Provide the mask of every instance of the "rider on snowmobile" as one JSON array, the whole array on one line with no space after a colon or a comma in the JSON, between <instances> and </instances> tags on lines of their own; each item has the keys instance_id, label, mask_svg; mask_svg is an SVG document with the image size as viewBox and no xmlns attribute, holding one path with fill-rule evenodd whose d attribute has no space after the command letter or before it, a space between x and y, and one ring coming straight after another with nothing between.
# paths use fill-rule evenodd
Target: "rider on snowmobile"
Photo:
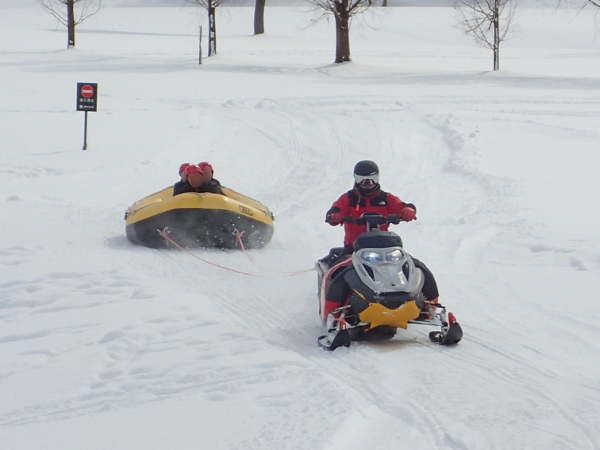
<instances>
[{"instance_id":1,"label":"rider on snowmobile","mask_svg":"<svg viewBox=\"0 0 600 450\"><path fill-rule=\"evenodd\" d=\"M344 248L331 248L329 255L319 261L325 265L331 267L338 261L353 252L353 245L359 235L366 231L366 225L347 222L343 222L343 218L348 217L356 219L367 213L373 213L380 214L386 217L397 216L404 221L411 221L416 219L416 208L414 204L404 202L394 195L381 190L379 182L379 169L375 162L367 160L357 162L354 168L354 177L355 183L353 189L341 195L327 212L325 221L334 227L343 223L345 231ZM421 268L425 275L425 283L423 287L423 293L427 300L437 301L438 293L436 282L432 274L426 266L415 258L413 258L417 267ZM346 298L337 298L333 295L328 295L325 304L325 315L339 307L345 302ZM380 229L387 232L389 224L383 224Z\"/></svg>"},{"instance_id":2,"label":"rider on snowmobile","mask_svg":"<svg viewBox=\"0 0 600 450\"><path fill-rule=\"evenodd\" d=\"M404 221L410 221L416 219L416 207L411 203L405 203L396 196L381 190L379 182L379 169L374 161L364 160L357 163L354 168L354 177L355 183L353 189L341 195L327 212L325 221L333 226L341 225L343 217L359 218L366 213L376 213L384 216L397 215ZM344 253L351 253L354 242L359 235L366 231L366 225L345 222ZM387 231L388 225L381 226L381 231Z\"/></svg>"}]
</instances>

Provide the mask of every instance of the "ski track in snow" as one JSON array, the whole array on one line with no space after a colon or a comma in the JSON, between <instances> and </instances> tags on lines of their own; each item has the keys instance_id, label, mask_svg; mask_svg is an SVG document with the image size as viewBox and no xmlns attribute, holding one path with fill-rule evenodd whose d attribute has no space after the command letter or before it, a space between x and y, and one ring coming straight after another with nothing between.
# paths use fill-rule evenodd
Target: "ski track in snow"
<instances>
[{"instance_id":1,"label":"ski track in snow","mask_svg":"<svg viewBox=\"0 0 600 450\"><path fill-rule=\"evenodd\" d=\"M202 306L221 310L219 314L238 331L220 330L223 322L202 320L197 308L179 304L175 311L108 328L93 318L93 308L119 308L121 302L157 302L149 287L139 283L146 279L122 268L139 263L140 256L149 257L143 266L152 274L157 266L164 282L225 286L232 275L189 264L188 254L124 248L119 269L105 273L51 272L45 277L0 283L0 319L7 320L53 316L79 310L90 314L89 323L46 328L34 333L3 335L0 343L26 342L50 338L59 342L72 334L95 354L95 368L71 395L3 413L0 420L3 425L17 425L89 415L185 395L203 395L207 401L219 402L259 385L289 377L305 379L318 397L324 385L332 387L335 401L328 413L342 415L341 428L331 436L331 448L344 448L344 442L359 446L365 431L388 430L380 440L371 441L373 448L383 448L411 429L408 439L426 448L470 448L493 445L494 436L470 432L467 439L460 437L465 425L456 418L456 405L461 403L461 392L454 392L454 383L467 367L488 383L513 394L506 408L513 406L526 416L510 420L514 431L530 429L539 415L522 411L522 404L538 405L537 414L559 416L571 427L563 433L539 426L554 448L576 448L581 442L571 436L573 428L593 446L595 437L539 385L541 379L553 379L561 376L485 339L486 329L465 323L468 333L458 349L443 349L427 343L425 332L410 332L389 343L360 345L328 355L315 347L314 339L318 330L311 315L316 312L315 294L302 287L314 274L293 282L302 294L277 299L269 290L271 281L253 278L225 290L210 288L201 296ZM396 110L377 99L363 102L371 115L374 102L384 113L395 112L394 128L418 141L413 144L429 151L427 169L417 160L402 160L403 171L418 172L428 171L458 188L446 192L446 199L465 213L451 226L467 226L471 231L458 240L447 240L447 233L433 242L463 271L474 271L485 259L490 247L506 230L506 226L487 225L490 216L510 206L510 199L490 205L489 198L501 199L497 192L509 189L500 182L471 168L461 156L465 151L465 138L452 126L457 117L424 115L411 108ZM226 122L243 128L242 134L254 134L284 153L278 157L288 162L285 170L265 183L266 192L299 174L306 175L306 183L290 187L291 202L279 212L293 226L294 219L302 217L301 208L326 188L320 179L336 184L346 183L344 175L316 178L314 168L320 154L332 159L319 162L332 170L343 162L360 158L360 146L342 141L341 121L361 121L360 111L349 111L349 103L330 101L310 106L298 101L236 105L240 118L225 111ZM14 356L20 370L35 369L78 351L77 345L63 343L55 348L40 347ZM385 142L381 136L393 136L387 125L372 119L365 141L381 142L383 166L389 168L399 163L396 141ZM239 108L261 109L257 122L272 114L280 117L288 133L266 132ZM321 153L311 137L301 136L294 130L305 129L314 115L328 118L315 133L321 148L337 148L337 152ZM11 265L25 262L36 250L12 246L3 251ZM287 395L258 393L255 401L268 407L289 406ZM399 352L407 362L416 357L430 362L403 369L398 387L398 365L385 362ZM243 368L228 364L228 359L244 355L258 360ZM213 253L209 254L235 266L243 263L239 255ZM319 403L301 411L318 419L328 412ZM286 427L265 432L273 442L280 442L290 430ZM480 428L489 426L500 418L491 413L475 418ZM502 402L483 387L471 387L488 402ZM259 440L244 442L244 448L259 448ZM350 404L350 413L341 413L341 399ZM403 181L406 190L415 189L417 181ZM464 308L459 299L451 299L452 308ZM490 373L490 354L497 368ZM393 389L380 389L388 383Z\"/></svg>"},{"instance_id":2,"label":"ski track in snow","mask_svg":"<svg viewBox=\"0 0 600 450\"><path fill-rule=\"evenodd\" d=\"M484 354L496 354L495 363L500 366L487 381L515 391L523 403L541 403L581 431L585 429L540 389L532 388L540 378L556 376L477 338L476 329L471 329L462 346L476 347L466 357L458 350L441 349L426 343L424 332L403 340L372 346L359 345L354 348L351 360L340 365L339 360L314 348L314 327L301 327L290 316L291 306L285 302L278 308L268 308L260 292L266 292L263 280L254 279L226 291L209 290L212 307L220 307L239 332L214 332L219 323L203 321L193 314L160 317L136 324L129 323L106 332L89 345L96 347L102 362L75 397L8 412L0 421L6 426L85 415L191 393L203 393L209 401L221 401L242 389L296 372L320 373L321 382L337 383L336 391L352 399L353 411L336 435L356 444L364 429L383 430L402 423L420 443L432 448L466 448L489 444L485 436L470 436L471 441L464 441L454 426L443 426L445 414L453 414L452 408L444 412L444 401L430 397L432 391L451 396L452 385L440 379L440 373L425 366L403 373L404 388L381 391L380 384L369 386L372 379L394 383L397 367L385 368L390 351L426 351L442 366L444 379L459 377L465 366L482 373L488 372L489 359ZM6 319L21 315L42 316L76 309L87 310L128 297L134 301L153 297L116 271L105 275L70 272L50 272L46 278L3 283L1 312ZM464 151L464 139L452 126L453 116L417 119L413 110L394 122L418 136L428 136L425 148L433 149L434 155L424 159L439 164L438 175L457 179L460 190L448 193L467 208L463 221L504 205L485 204L499 183L465 166L460 154ZM276 186L298 173L310 175L319 153L295 134L293 130L306 128L310 114L286 115L285 111L315 111L302 104L271 105L270 114L286 117L291 132L286 135L265 132L247 121L239 123L286 152L287 170L269 182ZM474 270L484 257L487 248L500 232L500 227L480 228L475 223L471 236L451 244L456 265ZM322 127L328 131L323 145L341 149L327 156L336 158L323 165L336 168L342 160L355 160L359 155L348 151L341 141L337 116L353 120L345 102L325 102L327 117L334 117ZM222 364L214 367L213 358L265 352L265 343L283 352L293 351L293 360L254 364L244 370ZM206 274L181 267L185 255L168 253L166 259L176 259L170 277L201 284L217 279L225 285L230 274ZM48 329L29 334L3 336L0 342L26 341L65 334L79 334L98 327L98 322L83 326ZM308 190L301 184L289 194L295 199L282 214L297 210L324 188L318 179L308 178ZM183 355L179 363L158 369L148 362L171 351ZM33 365L50 360L69 349L28 352ZM578 443L566 434L556 433L551 442L558 448L571 448ZM372 122L371 140L379 141L390 132ZM25 248L6 249L8 255L28 254ZM259 396L256 401L277 404L277 398ZM86 301L62 301L71 294ZM151 251L153 261L160 263L163 256ZM394 167L394 155L384 165ZM386 448L383 438L374 448ZM228 261L240 262L238 258L226 257ZM36 291L44 291L44 296L35 296ZM403 170L413 171L405 162ZM207 333L217 340L201 337ZM332 375L332 359L337 363Z\"/></svg>"}]
</instances>

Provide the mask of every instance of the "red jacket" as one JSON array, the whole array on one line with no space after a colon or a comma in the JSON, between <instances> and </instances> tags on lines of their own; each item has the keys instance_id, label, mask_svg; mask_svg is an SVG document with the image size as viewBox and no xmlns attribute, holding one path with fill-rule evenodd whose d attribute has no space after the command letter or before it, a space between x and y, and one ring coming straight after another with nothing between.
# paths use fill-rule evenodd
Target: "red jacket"
<instances>
[{"instance_id":1,"label":"red jacket","mask_svg":"<svg viewBox=\"0 0 600 450\"><path fill-rule=\"evenodd\" d=\"M375 213L380 214L386 217L390 215L400 215L404 208L409 207L416 210L415 206L410 203L405 203L397 197L389 193L377 189L367 194L362 194L356 188L343 194L335 201L330 209L327 213L326 219L331 225L337 225L337 223L331 223L329 219L330 214L337 213L342 217L347 217L358 218L365 213ZM345 246L351 246L359 235L367 231L365 224L344 223L345 234L344 243ZM390 225L382 225L381 230L386 231Z\"/></svg>"}]
</instances>

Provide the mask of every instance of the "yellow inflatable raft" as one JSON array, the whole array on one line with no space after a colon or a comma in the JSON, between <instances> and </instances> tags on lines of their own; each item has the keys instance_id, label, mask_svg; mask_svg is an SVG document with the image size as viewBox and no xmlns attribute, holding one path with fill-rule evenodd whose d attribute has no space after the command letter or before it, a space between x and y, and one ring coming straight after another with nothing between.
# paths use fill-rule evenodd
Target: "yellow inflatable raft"
<instances>
[{"instance_id":1,"label":"yellow inflatable raft","mask_svg":"<svg viewBox=\"0 0 600 450\"><path fill-rule=\"evenodd\" d=\"M155 248L166 247L166 242L158 232L167 228L174 241L186 246L193 246L227 248L240 248L239 236L245 248L260 248L267 244L272 237L274 216L268 208L259 202L223 186L224 195L209 193L184 193L173 197L173 187L171 186L142 199L130 206L125 214L127 237L131 242Z\"/></svg>"}]
</instances>

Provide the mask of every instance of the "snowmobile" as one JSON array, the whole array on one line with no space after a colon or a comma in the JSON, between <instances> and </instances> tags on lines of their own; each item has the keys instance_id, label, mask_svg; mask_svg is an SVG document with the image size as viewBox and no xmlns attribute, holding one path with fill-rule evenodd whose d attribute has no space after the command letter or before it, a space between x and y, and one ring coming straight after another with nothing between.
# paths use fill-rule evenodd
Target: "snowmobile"
<instances>
[{"instance_id":1,"label":"snowmobile","mask_svg":"<svg viewBox=\"0 0 600 450\"><path fill-rule=\"evenodd\" d=\"M401 237L392 231L380 231L383 224L399 224L400 218L396 216L385 217L378 214L365 214L359 218L342 218L346 222L365 224L368 231L359 236L355 242L352 254L344 254L344 248L333 248L328 256L317 262L320 317L326 328L326 334L318 338L319 345L327 350L334 350L341 346L349 347L352 341L389 339L395 335L398 328L407 329L409 324L433 326L438 329L429 333L429 340L440 345L453 345L461 340L463 332L455 316L435 299L429 301L422 292L426 276L434 277L423 264L404 250ZM341 306L325 315L325 301L333 298L341 299Z\"/></svg>"}]
</instances>

